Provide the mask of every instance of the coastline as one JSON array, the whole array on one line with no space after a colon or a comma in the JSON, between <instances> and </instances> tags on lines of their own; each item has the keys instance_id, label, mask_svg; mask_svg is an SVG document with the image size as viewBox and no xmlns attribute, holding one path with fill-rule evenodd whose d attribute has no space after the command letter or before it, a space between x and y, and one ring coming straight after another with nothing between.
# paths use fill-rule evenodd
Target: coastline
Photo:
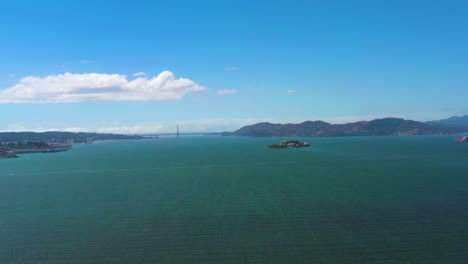
<instances>
[{"instance_id":1,"label":"coastline","mask_svg":"<svg viewBox=\"0 0 468 264\"><path fill-rule=\"evenodd\" d=\"M0 159L5 159L18 158L18 154L48 153L63 152L70 150L74 144L91 144L97 141L118 140L143 139L143 137L135 135L106 134L104 133L91 133L81 132L77 133L71 132L66 132L51 131L47 132L0 132Z\"/></svg>"}]
</instances>

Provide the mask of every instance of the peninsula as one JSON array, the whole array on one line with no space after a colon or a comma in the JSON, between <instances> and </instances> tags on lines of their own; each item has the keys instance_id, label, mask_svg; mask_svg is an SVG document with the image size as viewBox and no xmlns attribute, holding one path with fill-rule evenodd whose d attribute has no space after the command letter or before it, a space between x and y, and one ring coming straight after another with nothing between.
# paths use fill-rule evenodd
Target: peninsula
<instances>
[{"instance_id":1,"label":"peninsula","mask_svg":"<svg viewBox=\"0 0 468 264\"><path fill-rule=\"evenodd\" d=\"M107 134L103 133L91 133L79 132L81 133L52 131L39 133L33 132L4 132L0 133L0 159L15 158L19 156L16 154L37 153L60 152L70 150L73 144L79 144L83 143L88 144L98 140L118 140L139 139L143 139L143 136L133 135Z\"/></svg>"}]
</instances>

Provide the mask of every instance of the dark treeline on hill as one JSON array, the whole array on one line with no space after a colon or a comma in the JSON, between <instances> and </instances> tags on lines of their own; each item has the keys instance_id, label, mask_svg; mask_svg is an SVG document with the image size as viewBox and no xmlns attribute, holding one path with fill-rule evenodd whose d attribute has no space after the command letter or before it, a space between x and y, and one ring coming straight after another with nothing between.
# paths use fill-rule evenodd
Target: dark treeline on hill
<instances>
[{"instance_id":1,"label":"dark treeline on hill","mask_svg":"<svg viewBox=\"0 0 468 264\"><path fill-rule=\"evenodd\" d=\"M449 134L463 132L462 130L449 127L445 127L430 123L426 123L410 120L406 120L398 118L383 118L370 121L362 121L344 124L332 124L321 121L307 121L297 124L283 124L261 123L243 127L235 132L227 133L227 135L264 137L277 136L299 136L303 137L312 136L352 136L409 135Z\"/></svg>"},{"instance_id":2,"label":"dark treeline on hill","mask_svg":"<svg viewBox=\"0 0 468 264\"><path fill-rule=\"evenodd\" d=\"M39 133L35 132L4 132L0 133L0 142L30 141L40 141L44 142L57 141L57 142L72 141L72 143L83 143L90 142L98 140L112 140L135 139L142 139L143 137L135 135L105 134L107 133L89 133L81 132L77 133L73 132L59 132L53 131L51 132L43 132Z\"/></svg>"}]
</instances>

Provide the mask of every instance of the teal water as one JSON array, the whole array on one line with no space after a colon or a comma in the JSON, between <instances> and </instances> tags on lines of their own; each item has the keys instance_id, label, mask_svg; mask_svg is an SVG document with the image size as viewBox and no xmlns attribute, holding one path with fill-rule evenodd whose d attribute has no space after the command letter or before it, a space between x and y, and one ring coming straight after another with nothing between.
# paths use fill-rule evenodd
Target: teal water
<instances>
[{"instance_id":1,"label":"teal water","mask_svg":"<svg viewBox=\"0 0 468 264\"><path fill-rule=\"evenodd\" d=\"M176 139L164 138L157 140L100 142L89 145L78 145L70 152L23 155L20 159L0 160L0 263L414 263L468 263L468 144L454 142L453 137L439 136L375 137L310 138L311 148L271 150L264 147L281 139L272 138L198 137Z\"/></svg>"}]
</instances>

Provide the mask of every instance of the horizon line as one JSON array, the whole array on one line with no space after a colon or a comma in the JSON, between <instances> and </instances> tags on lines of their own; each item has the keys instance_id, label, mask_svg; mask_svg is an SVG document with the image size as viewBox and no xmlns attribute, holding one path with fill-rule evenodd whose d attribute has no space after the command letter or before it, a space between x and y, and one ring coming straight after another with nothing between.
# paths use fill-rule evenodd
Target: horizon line
<instances>
[{"instance_id":1,"label":"horizon line","mask_svg":"<svg viewBox=\"0 0 468 264\"><path fill-rule=\"evenodd\" d=\"M427 121L420 121L413 119L408 119L401 117L388 116L370 119L347 122L339 123L335 123L324 121L320 119L312 120L306 120L298 122L282 122L264 121L254 122L250 124L242 125L236 129L228 130L216 130L196 131L196 130L184 132L179 132L179 134L216 134L236 131L237 130L243 127L262 123L279 124L283 125L286 124L300 124L306 122L324 122L333 125L339 125L356 123L363 122L368 122L376 120L387 119L400 119L410 121L414 121L422 123L428 123L451 118L456 117L463 117L468 116L468 113L463 115L453 116L447 118ZM50 129L32 129L4 130L0 130L0 133L35 133L58 132L85 133L111 134L134 135L177 135L177 132L137 132L133 133L123 132L113 132L99 131L99 128L95 129L95 130L83 128L84 129L69 128L57 129L54 128ZM118 126L114 129L118 130ZM267 120L269 118L264 118Z\"/></svg>"}]
</instances>

